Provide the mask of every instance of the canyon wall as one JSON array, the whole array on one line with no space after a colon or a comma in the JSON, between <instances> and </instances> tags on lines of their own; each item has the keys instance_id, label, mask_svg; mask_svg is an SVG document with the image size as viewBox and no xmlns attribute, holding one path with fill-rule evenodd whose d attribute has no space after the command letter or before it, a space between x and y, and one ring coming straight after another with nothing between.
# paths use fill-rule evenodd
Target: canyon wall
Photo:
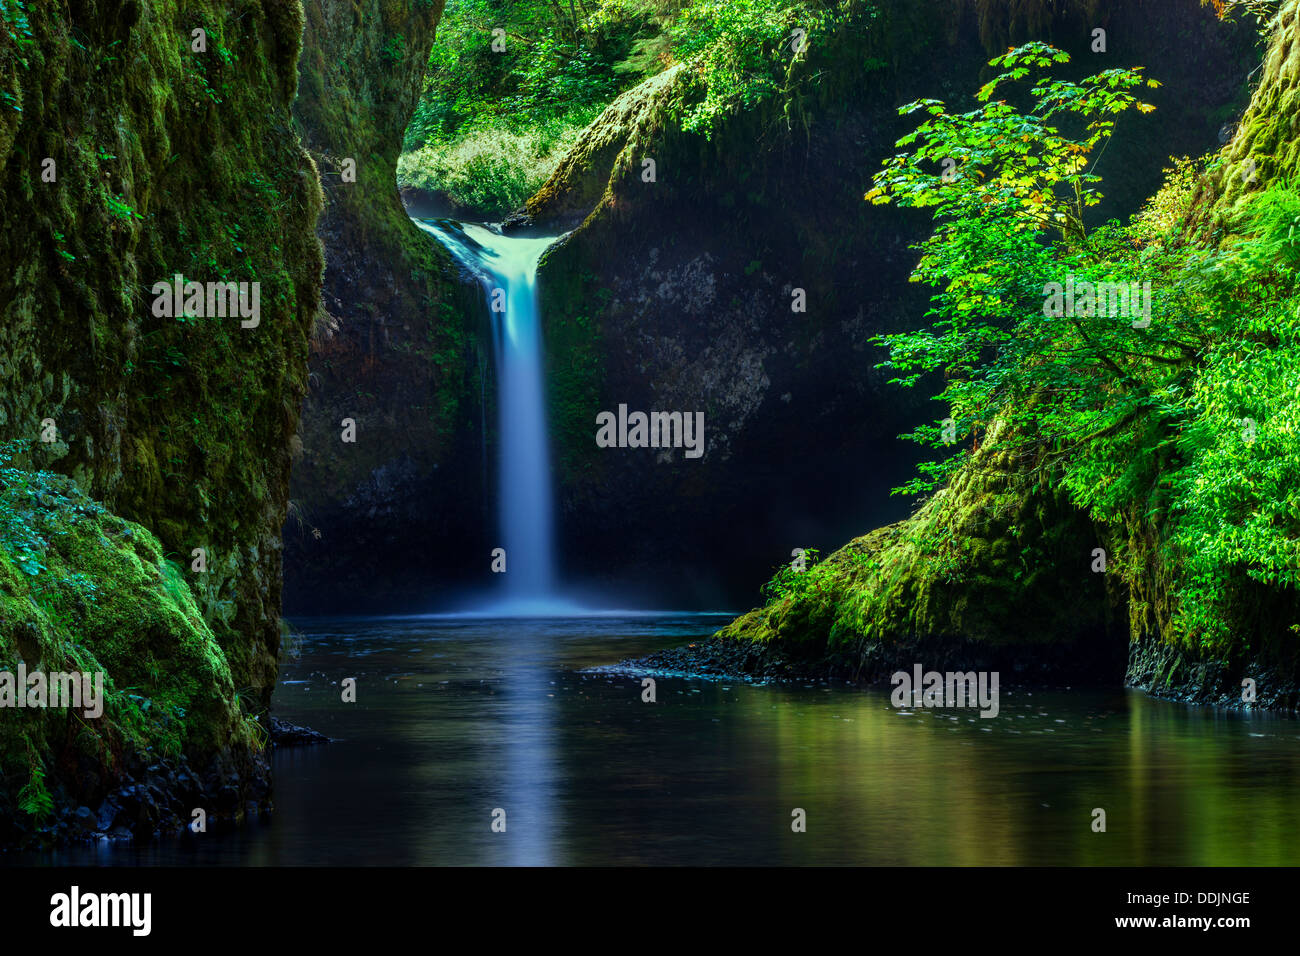
<instances>
[{"instance_id":1,"label":"canyon wall","mask_svg":"<svg viewBox=\"0 0 1300 956\"><path fill-rule=\"evenodd\" d=\"M0 369L0 438L13 467L4 473L7 533L0 543L0 662L37 668L74 661L106 667L112 697L104 717L81 724L67 711L54 718L6 710L0 807L7 839L27 839L48 815L15 810L53 800L53 815L100 806L103 827L149 832L200 805L234 814L266 796L265 761L251 717L264 715L273 689L280 638L281 538L288 497L291 445L307 380L307 339L319 308L322 251L313 230L322 204L315 165L297 140L291 120L303 21L300 4L207 0L65 0L49 3L8 3L0 27ZM259 282L260 318L246 329L238 316L159 315L152 286L178 275L193 281ZM193 571L196 548L204 551L206 571ZM89 535L78 547L68 548L68 535Z\"/></svg>"}]
</instances>

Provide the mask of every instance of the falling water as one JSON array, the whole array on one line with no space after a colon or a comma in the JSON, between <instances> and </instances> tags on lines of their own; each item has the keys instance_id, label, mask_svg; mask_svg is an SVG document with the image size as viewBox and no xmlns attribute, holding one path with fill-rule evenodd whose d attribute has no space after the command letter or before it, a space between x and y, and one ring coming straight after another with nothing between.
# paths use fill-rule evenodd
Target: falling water
<instances>
[{"instance_id":1,"label":"falling water","mask_svg":"<svg viewBox=\"0 0 1300 956\"><path fill-rule=\"evenodd\" d=\"M544 397L542 345L535 273L542 254L558 237L524 238L503 235L482 225L444 220L416 220L417 225L434 235L458 259L482 279L492 317L493 342L499 386L499 471L500 533L506 554L505 603L495 609L502 614L552 613L559 609L555 600L556 577L553 538L553 501Z\"/></svg>"}]
</instances>

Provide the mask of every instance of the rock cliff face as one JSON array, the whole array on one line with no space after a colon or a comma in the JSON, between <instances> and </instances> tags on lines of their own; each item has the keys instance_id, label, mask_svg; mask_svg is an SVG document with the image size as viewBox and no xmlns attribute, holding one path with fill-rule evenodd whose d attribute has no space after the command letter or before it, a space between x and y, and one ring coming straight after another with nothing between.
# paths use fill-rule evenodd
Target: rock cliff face
<instances>
[{"instance_id":1,"label":"rock cliff face","mask_svg":"<svg viewBox=\"0 0 1300 956\"><path fill-rule=\"evenodd\" d=\"M813 36L802 70L821 82L785 106L750 111L725 122L711 139L682 131L673 106L693 93L690 70L676 67L624 95L596 120L519 219L536 227L576 230L544 260L540 275L548 349L550 413L558 450L564 552L567 566L598 577L615 566L695 604L726 604L747 593L796 547L828 548L848 529L896 519L903 505L886 494L911 472L911 450L894 438L933 414L913 394L887 386L871 336L910 324L925 311L925 296L907 281L924 218L870 207L861 200L872 175L904 129L895 107L927 95L959 103L977 87L990 50L1045 34L1071 52L1080 76L1106 65L1142 64L1163 82L1155 114L1114 142L1105 162L1124 172L1101 216L1127 215L1154 190L1169 154L1202 152L1211 145L1242 94L1251 42L1227 30L1193 0L1175 4L1018 5L1014 16L1001 4L885 3L869 18L845 20L830 36ZM703 411L708 449L702 460L684 460L681 452L596 447L595 416L624 404L631 410ZM1091 53L1091 29L1108 30L1108 53ZM1207 112L1189 113L1189 101L1216 104Z\"/></svg>"},{"instance_id":2,"label":"rock cliff face","mask_svg":"<svg viewBox=\"0 0 1300 956\"><path fill-rule=\"evenodd\" d=\"M462 549L484 536L486 523L481 461L485 369L479 359L482 312L477 288L460 277L441 245L411 223L397 192L395 170L403 133L413 111L442 6L441 0L368 0L359 4L310 0L295 119L320 168L327 202L318 230L327 252L322 313L312 338L311 377L296 454L290 520L286 527L288 608L397 608L429 601L434 580L463 574ZM342 442L344 419L355 421L356 443Z\"/></svg>"},{"instance_id":3,"label":"rock cliff face","mask_svg":"<svg viewBox=\"0 0 1300 956\"><path fill-rule=\"evenodd\" d=\"M239 715L264 713L273 687L279 639L281 529L288 497L291 445L306 384L307 338L318 307L322 254L313 229L322 203L315 167L290 124L303 19L300 5L167 0L73 0L49 3L7 3L0 29L0 431L21 476L44 468L76 480L33 506L53 511L84 493L116 515L95 535L79 518L33 526L31 540L6 536L0 619L0 663L100 662L119 691L132 686L137 710L152 701L185 710L184 729L164 739L118 708L79 731L23 728L24 748L3 748L0 817L13 822L15 803L54 790L56 811L102 799L142 760L160 781L185 757L196 773L229 790L221 803L232 813L263 792L261 761ZM244 328L239 316L159 315L153 285L179 275L191 281L260 283L256 326ZM86 793L58 790L82 760ZM129 825L147 831L163 823L158 811L145 809ZM113 571L113 581L93 580L96 561ZM193 551L205 551L206 572L192 572ZM76 599L85 576L102 591ZM20 814L25 833L43 815ZM195 659L205 667L181 673Z\"/></svg>"},{"instance_id":4,"label":"rock cliff face","mask_svg":"<svg viewBox=\"0 0 1300 956\"><path fill-rule=\"evenodd\" d=\"M1228 218L1243 197L1258 190L1262 183L1294 179L1300 171L1300 40L1300 7L1288 1L1282 5L1271 40L1264 58L1256 90L1250 105L1225 152L1226 162L1219 171L1215 207L1220 219Z\"/></svg>"}]
</instances>

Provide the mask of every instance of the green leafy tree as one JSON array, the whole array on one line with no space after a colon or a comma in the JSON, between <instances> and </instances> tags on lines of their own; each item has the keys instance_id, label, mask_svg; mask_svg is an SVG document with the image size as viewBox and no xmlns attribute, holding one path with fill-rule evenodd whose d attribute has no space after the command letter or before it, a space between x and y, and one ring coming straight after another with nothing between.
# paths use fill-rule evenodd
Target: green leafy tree
<instances>
[{"instance_id":1,"label":"green leafy tree","mask_svg":"<svg viewBox=\"0 0 1300 956\"><path fill-rule=\"evenodd\" d=\"M1118 115L1132 108L1147 113L1155 108L1137 99L1130 91L1141 86L1158 87L1156 80L1144 79L1141 68L1108 70L1079 82L1041 77L1031 85L1029 109L1020 109L1007 99L1016 92L1009 88L1034 73L1069 61L1069 55L1040 42L1031 42L990 61L990 65L1005 70L976 93L982 107L966 113L950 114L942 101L924 98L901 107L901 116L922 112L930 117L895 145L916 147L887 159L865 198L874 203L933 208L938 230L931 244L943 243L967 226L969 218L999 218L1016 231L1050 229L1073 245L1085 239L1084 211L1101 200L1095 166L1114 132Z\"/></svg>"},{"instance_id":2,"label":"green leafy tree","mask_svg":"<svg viewBox=\"0 0 1300 956\"><path fill-rule=\"evenodd\" d=\"M777 94L789 94L794 83L796 61L805 57L810 45L845 4L772 0L696 0L682 15L672 30L674 56L690 64L702 81L702 95L685 110L684 128L709 133L721 117L752 107Z\"/></svg>"},{"instance_id":3,"label":"green leafy tree","mask_svg":"<svg viewBox=\"0 0 1300 956\"><path fill-rule=\"evenodd\" d=\"M932 209L936 230L918 247L921 255L911 279L934 286L932 327L879 338L891 351L885 366L901 374L894 382L912 386L928 373L941 372L946 384L939 398L951 407L954 432L939 425L921 428L911 437L941 445L969 436L976 438L996 420L1033 419L1033 429L1005 431L1005 435L1043 434L1046 425L1074 432L1103 424L1087 414L1047 423L1036 395L1097 394L1132 377L1125 360L1149 347L1151 335L1138 346L1133 327L1098 314L1044 315L1044 287L1085 268L1089 253L1110 239L1105 231L1091 243L1085 225L1086 210L1101 200L1096 165L1123 111L1153 109L1130 91L1156 81L1143 79L1141 68L1108 70L1078 82L1050 78L1044 71L1068 61L1068 54L1034 41L990 61L1004 71L978 91L979 109L952 114L941 101L926 98L900 107L900 114L924 113L926 119L896 145L914 148L887 158L865 198L871 202ZM933 490L964 458L960 453L941 463L928 463L907 491ZM1012 89L1029 77L1028 92Z\"/></svg>"}]
</instances>

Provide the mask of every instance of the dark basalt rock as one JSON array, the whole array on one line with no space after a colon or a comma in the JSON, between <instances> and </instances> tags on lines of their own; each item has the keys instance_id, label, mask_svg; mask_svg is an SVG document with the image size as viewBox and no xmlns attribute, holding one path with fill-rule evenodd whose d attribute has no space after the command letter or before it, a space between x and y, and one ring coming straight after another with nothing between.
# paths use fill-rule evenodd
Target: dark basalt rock
<instances>
[{"instance_id":1,"label":"dark basalt rock","mask_svg":"<svg viewBox=\"0 0 1300 956\"><path fill-rule=\"evenodd\" d=\"M443 0L363 0L357 4L308 2L299 94L293 108L295 124L320 169L326 204L317 229L326 253L321 314L309 342L310 384L294 451L290 517L284 529L286 611L416 610L441 580L466 574L462 553L491 548L482 468L484 417L481 398L496 393L486 368L486 322L480 285L462 273L439 243L412 222L396 186L396 166L405 130L417 102ZM411 191L412 214L427 218L456 214L435 196ZM348 417L357 423L358 441L340 444L340 421ZM356 163L355 182L342 179L345 158ZM455 540L458 548L431 547L431 543ZM400 39L401 55L391 53L394 38Z\"/></svg>"},{"instance_id":2,"label":"dark basalt rock","mask_svg":"<svg viewBox=\"0 0 1300 956\"><path fill-rule=\"evenodd\" d=\"M1116 686L1122 673L1122 659L1116 653L1100 654L1081 643L1053 645L1026 655L1021 648L992 646L972 641L910 641L894 645L871 644L862 649L842 648L831 651L733 638L713 637L676 648L670 648L605 668L605 672L757 682L812 682L845 683L863 686L886 683L897 670L910 672L917 662L926 670L998 672L1004 686ZM1080 661L1089 661L1091 665L1080 667Z\"/></svg>"},{"instance_id":3,"label":"dark basalt rock","mask_svg":"<svg viewBox=\"0 0 1300 956\"><path fill-rule=\"evenodd\" d=\"M272 717L271 722L271 739L274 746L281 747L301 746L331 742L331 738L305 727L300 726Z\"/></svg>"}]
</instances>

